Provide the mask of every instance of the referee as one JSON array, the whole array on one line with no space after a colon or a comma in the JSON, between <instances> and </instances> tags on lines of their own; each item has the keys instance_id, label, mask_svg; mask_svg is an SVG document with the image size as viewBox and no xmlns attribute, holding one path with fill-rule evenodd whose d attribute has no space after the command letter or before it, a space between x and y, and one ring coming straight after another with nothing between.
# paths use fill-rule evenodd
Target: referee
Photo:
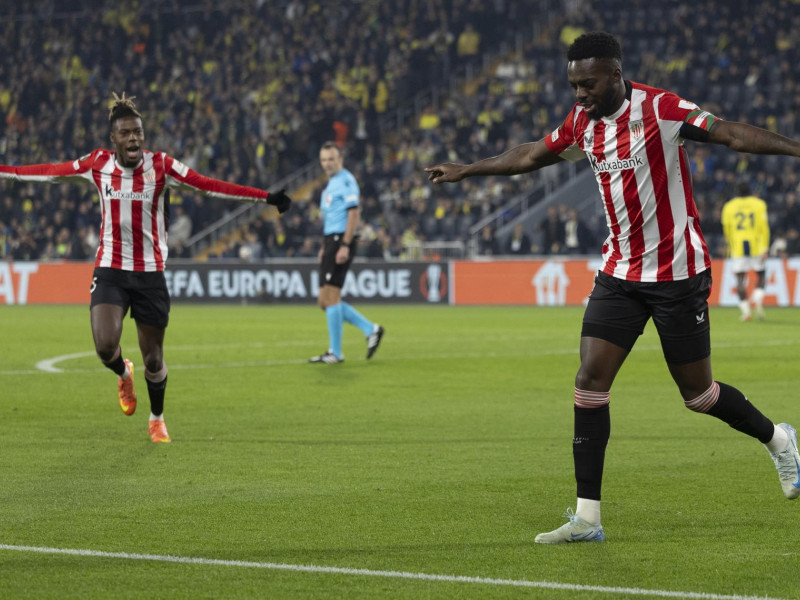
<instances>
[{"instance_id":1,"label":"referee","mask_svg":"<svg viewBox=\"0 0 800 600\"><path fill-rule=\"evenodd\" d=\"M341 298L341 290L356 251L357 242L356 231L360 217L359 199L360 193L358 184L352 173L343 167L343 156L340 148L334 141L328 141L323 144L320 151L320 163L328 178L328 183L322 193L320 203L323 219L324 242L319 254L320 264L318 305L326 314L329 337L329 348L325 353L310 358L309 363L334 364L344 362L342 347L343 325L345 321L358 327L366 336L367 350L366 358L370 359L378 349L385 330L379 324L371 322Z\"/></svg>"}]
</instances>

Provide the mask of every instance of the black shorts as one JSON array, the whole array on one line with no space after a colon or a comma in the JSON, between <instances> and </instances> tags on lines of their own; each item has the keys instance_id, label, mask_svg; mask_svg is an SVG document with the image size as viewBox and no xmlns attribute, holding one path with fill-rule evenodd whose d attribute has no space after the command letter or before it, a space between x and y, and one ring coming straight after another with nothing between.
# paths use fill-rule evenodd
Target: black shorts
<instances>
[{"instance_id":1,"label":"black shorts","mask_svg":"<svg viewBox=\"0 0 800 600\"><path fill-rule=\"evenodd\" d=\"M647 283L626 281L598 272L583 318L582 337L596 337L630 350L643 331L648 319L652 317L660 338L663 354L669 364L684 364L710 357L710 330L708 303L712 283L711 272L707 270L685 280Z\"/></svg>"},{"instance_id":2,"label":"black shorts","mask_svg":"<svg viewBox=\"0 0 800 600\"><path fill-rule=\"evenodd\" d=\"M353 238L350 244L349 258L345 263L339 264L336 263L336 255L341 245L343 234L331 234L324 236L323 251L320 268L319 277L319 283L320 287L327 285L342 288L347 274L356 252L357 246L357 238Z\"/></svg>"},{"instance_id":3,"label":"black shorts","mask_svg":"<svg viewBox=\"0 0 800 600\"><path fill-rule=\"evenodd\" d=\"M127 314L129 307L133 318L142 324L164 329L168 326L170 306L170 299L163 272L135 272L96 266L93 273L90 308L100 304L110 304L121 306Z\"/></svg>"}]
</instances>

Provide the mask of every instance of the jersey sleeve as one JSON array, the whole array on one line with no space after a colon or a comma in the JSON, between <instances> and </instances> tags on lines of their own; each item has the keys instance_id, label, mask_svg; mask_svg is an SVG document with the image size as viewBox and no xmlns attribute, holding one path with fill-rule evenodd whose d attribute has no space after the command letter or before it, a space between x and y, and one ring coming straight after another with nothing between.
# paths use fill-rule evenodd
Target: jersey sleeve
<instances>
[{"instance_id":1,"label":"jersey sleeve","mask_svg":"<svg viewBox=\"0 0 800 600\"><path fill-rule=\"evenodd\" d=\"M0 179L5 179L23 182L36 182L55 183L82 179L91 180L92 166L99 151L95 150L91 153L73 161L60 163L27 165L23 166L0 165Z\"/></svg>"},{"instance_id":2,"label":"jersey sleeve","mask_svg":"<svg viewBox=\"0 0 800 600\"><path fill-rule=\"evenodd\" d=\"M167 187L176 188L182 188L197 192L210 197L228 200L254 202L263 202L270 196L268 191L232 183L205 176L200 174L174 158L164 155L165 178Z\"/></svg>"},{"instance_id":3,"label":"jersey sleeve","mask_svg":"<svg viewBox=\"0 0 800 600\"><path fill-rule=\"evenodd\" d=\"M732 217L732 205L729 201L724 204L721 213L721 222L723 230L723 233L729 246L731 244L733 228Z\"/></svg>"},{"instance_id":4,"label":"jersey sleeve","mask_svg":"<svg viewBox=\"0 0 800 600\"><path fill-rule=\"evenodd\" d=\"M770 233L767 206L765 202L761 201L759 204L758 227L759 253L763 254L769 250L770 240Z\"/></svg>"},{"instance_id":5,"label":"jersey sleeve","mask_svg":"<svg viewBox=\"0 0 800 600\"><path fill-rule=\"evenodd\" d=\"M722 213L720 216L720 221L722 221L722 232L725 237L725 241L728 245L728 254L730 256L731 248L735 240L733 239L736 228L736 224L734 222L734 205L730 200L722 206Z\"/></svg>"},{"instance_id":6,"label":"jersey sleeve","mask_svg":"<svg viewBox=\"0 0 800 600\"><path fill-rule=\"evenodd\" d=\"M359 205L360 193L360 189L354 176L350 175L344 180L341 191L344 203L346 209L357 208Z\"/></svg>"},{"instance_id":7,"label":"jersey sleeve","mask_svg":"<svg viewBox=\"0 0 800 600\"><path fill-rule=\"evenodd\" d=\"M574 162L586 157L585 154L578 145L575 136L575 107L574 109L569 113L560 126L549 135L544 138L545 144L549 151L563 159Z\"/></svg>"},{"instance_id":8,"label":"jersey sleeve","mask_svg":"<svg viewBox=\"0 0 800 600\"><path fill-rule=\"evenodd\" d=\"M713 125L718 119L715 115L703 110L692 102L685 100L670 92L665 92L658 100L657 115L662 131L666 132L665 138L669 140L676 145L681 145L685 139L704 141Z\"/></svg>"}]
</instances>

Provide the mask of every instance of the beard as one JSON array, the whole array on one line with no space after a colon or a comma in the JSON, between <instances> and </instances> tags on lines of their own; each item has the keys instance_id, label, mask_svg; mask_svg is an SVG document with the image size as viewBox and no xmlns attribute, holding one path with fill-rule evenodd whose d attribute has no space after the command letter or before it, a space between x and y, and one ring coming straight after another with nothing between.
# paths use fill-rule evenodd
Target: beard
<instances>
[{"instance_id":1,"label":"beard","mask_svg":"<svg viewBox=\"0 0 800 600\"><path fill-rule=\"evenodd\" d=\"M615 91L613 87L609 87L603 95L595 104L591 112L586 111L588 116L595 120L612 114L615 110Z\"/></svg>"}]
</instances>

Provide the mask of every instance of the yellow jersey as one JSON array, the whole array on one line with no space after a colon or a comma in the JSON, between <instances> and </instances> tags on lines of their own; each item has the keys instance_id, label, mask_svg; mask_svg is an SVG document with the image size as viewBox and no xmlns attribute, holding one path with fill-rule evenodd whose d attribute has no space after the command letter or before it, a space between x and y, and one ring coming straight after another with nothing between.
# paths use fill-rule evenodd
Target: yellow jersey
<instances>
[{"instance_id":1,"label":"yellow jersey","mask_svg":"<svg viewBox=\"0 0 800 600\"><path fill-rule=\"evenodd\" d=\"M728 245L730 258L736 258L746 256L759 256L765 253L769 249L770 236L766 202L754 196L745 196L743 197L734 197L723 205L721 217L724 234Z\"/></svg>"}]
</instances>

